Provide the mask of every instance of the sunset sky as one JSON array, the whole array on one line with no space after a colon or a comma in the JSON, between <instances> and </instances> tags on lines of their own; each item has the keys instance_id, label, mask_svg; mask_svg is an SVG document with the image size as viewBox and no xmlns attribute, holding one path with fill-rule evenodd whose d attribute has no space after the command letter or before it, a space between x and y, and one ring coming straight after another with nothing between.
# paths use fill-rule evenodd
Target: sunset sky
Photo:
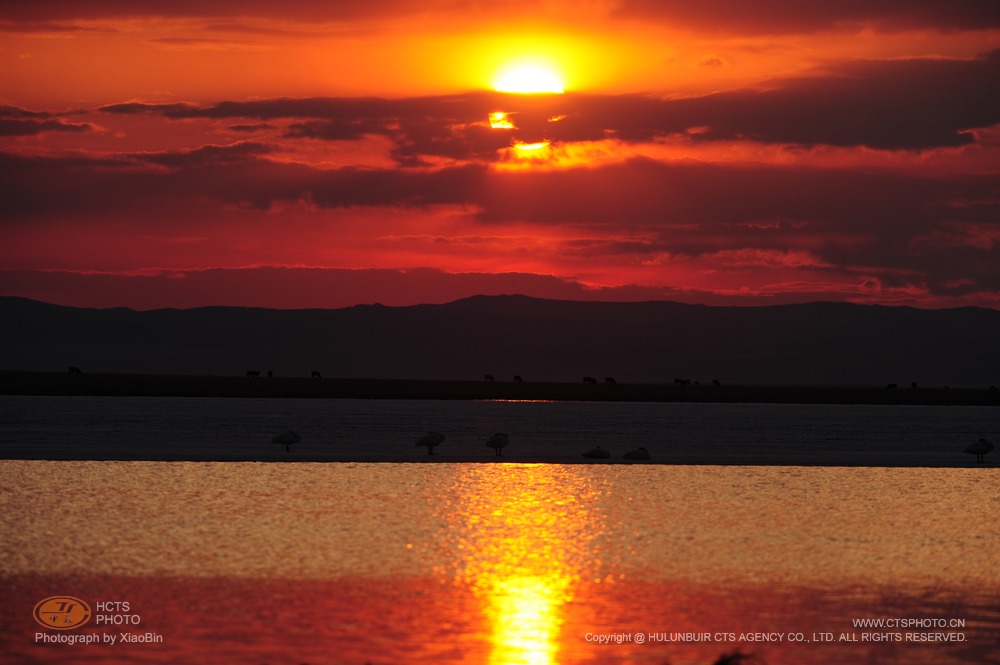
<instances>
[{"instance_id":1,"label":"sunset sky","mask_svg":"<svg viewBox=\"0 0 1000 665\"><path fill-rule=\"evenodd\" d=\"M374 0L355 2L192 0L38 0L0 5L0 293L77 306L182 307L223 304L290 308L443 302L475 294L517 293L565 299L650 300L752 305L829 300L933 307L1000 306L1000 9L997 0L730 0L510 1Z\"/></svg>"}]
</instances>

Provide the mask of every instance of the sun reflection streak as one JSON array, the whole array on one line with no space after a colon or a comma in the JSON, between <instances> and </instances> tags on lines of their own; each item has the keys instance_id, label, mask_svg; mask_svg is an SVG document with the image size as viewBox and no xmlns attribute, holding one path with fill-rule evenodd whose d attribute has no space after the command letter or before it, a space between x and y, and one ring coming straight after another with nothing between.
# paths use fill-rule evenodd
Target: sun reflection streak
<instances>
[{"instance_id":1,"label":"sun reflection streak","mask_svg":"<svg viewBox=\"0 0 1000 665\"><path fill-rule=\"evenodd\" d=\"M587 477L555 465L475 465L463 468L457 482L457 509L449 515L449 542L461 558L454 573L456 583L468 587L480 601L490 648L488 662L494 665L551 665L558 662L561 626L564 622L565 604L572 599L577 582L591 574L586 568L601 565L591 544L602 533L601 520L593 509L595 492Z\"/></svg>"},{"instance_id":2,"label":"sun reflection streak","mask_svg":"<svg viewBox=\"0 0 1000 665\"><path fill-rule=\"evenodd\" d=\"M485 613L493 628L492 639L493 646L488 663L499 665L511 665L523 663L529 665L546 665L556 662L559 632L562 622L560 611L569 583L568 579L531 576L516 576L498 579L490 590L489 601Z\"/></svg>"}]
</instances>

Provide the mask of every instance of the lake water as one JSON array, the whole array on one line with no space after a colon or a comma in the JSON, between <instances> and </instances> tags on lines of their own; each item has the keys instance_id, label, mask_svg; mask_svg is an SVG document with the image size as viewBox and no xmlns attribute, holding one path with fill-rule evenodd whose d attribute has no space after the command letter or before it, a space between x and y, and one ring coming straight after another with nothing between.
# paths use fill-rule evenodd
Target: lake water
<instances>
[{"instance_id":1,"label":"lake water","mask_svg":"<svg viewBox=\"0 0 1000 665\"><path fill-rule=\"evenodd\" d=\"M755 407L751 405L603 405L408 403L92 400L4 398L2 444L9 458L33 441L44 450L70 453L91 444L104 451L218 455L251 445L270 456L285 452L259 439L293 421L308 442L352 453L370 439L372 455L426 460L413 437L446 421L453 456L483 453L482 434L504 428L515 442L583 462L577 450L601 442L617 453L646 431L650 442L676 442L655 452L658 458L684 445L683 432L713 432L721 461L739 455L718 442L761 436L783 461L822 441L841 441L829 458L847 466L757 465L494 463L490 449L482 463L446 461L444 443L438 464L393 462L289 463L178 461L0 461L0 653L4 662L358 664L436 663L709 665L725 653L753 654L769 665L839 663L1000 663L1000 473L953 449L971 429L995 426L991 411L882 411L865 407ZM46 630L31 617L36 603L56 595L74 596L92 606L92 620L76 630ZM858 466L850 450L900 456L909 446L938 447L968 468ZM656 439L651 414L672 427ZM97 643L69 643L70 636L91 636ZM121 643L128 636L143 636L151 642ZM898 430L925 433L896 440Z\"/></svg>"},{"instance_id":2,"label":"lake water","mask_svg":"<svg viewBox=\"0 0 1000 665\"><path fill-rule=\"evenodd\" d=\"M0 459L113 459L217 461L421 461L496 462L485 441L498 430L510 435L510 445L502 453L508 461L581 463L583 451L599 445L611 452L610 461L622 461L622 454L638 446L649 449L653 462L681 464L917 466L976 466L975 457L961 452L980 437L996 438L1000 431L1000 408L985 406L907 406L738 404L389 400L53 397L0 397ZM430 429L448 437L432 457L413 444ZM271 443L272 437L291 428L302 437L290 452Z\"/></svg>"}]
</instances>

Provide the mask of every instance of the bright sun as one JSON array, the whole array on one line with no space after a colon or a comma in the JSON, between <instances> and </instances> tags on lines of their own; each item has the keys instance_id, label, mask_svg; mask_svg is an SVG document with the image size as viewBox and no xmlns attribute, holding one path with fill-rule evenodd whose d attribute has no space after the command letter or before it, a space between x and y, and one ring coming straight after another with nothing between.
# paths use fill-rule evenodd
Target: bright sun
<instances>
[{"instance_id":1,"label":"bright sun","mask_svg":"<svg viewBox=\"0 0 1000 665\"><path fill-rule=\"evenodd\" d=\"M508 67L501 71L495 80L494 86L497 91L515 93L563 93L565 88L561 77L557 72L556 68L546 64L521 62Z\"/></svg>"}]
</instances>

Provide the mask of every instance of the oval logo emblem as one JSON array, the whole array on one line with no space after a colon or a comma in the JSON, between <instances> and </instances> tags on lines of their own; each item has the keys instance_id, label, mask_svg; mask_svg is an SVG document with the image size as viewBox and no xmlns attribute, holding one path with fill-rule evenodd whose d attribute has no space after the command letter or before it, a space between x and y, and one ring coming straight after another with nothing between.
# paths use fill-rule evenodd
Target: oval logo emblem
<instances>
[{"instance_id":1,"label":"oval logo emblem","mask_svg":"<svg viewBox=\"0 0 1000 665\"><path fill-rule=\"evenodd\" d=\"M74 596L52 596L41 601L34 606L33 616L38 623L48 628L59 630L75 629L87 623L91 616L91 607L84 601Z\"/></svg>"}]
</instances>

